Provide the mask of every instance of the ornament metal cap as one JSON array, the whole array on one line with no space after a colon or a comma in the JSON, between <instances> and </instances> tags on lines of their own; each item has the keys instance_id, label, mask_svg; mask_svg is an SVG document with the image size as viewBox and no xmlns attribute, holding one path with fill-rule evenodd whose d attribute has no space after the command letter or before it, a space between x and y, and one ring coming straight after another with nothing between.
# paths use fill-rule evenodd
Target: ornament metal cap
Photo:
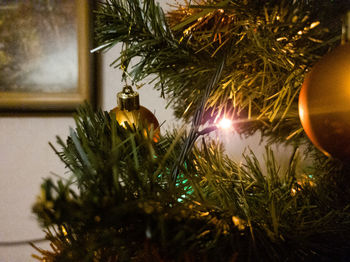
<instances>
[{"instance_id":1,"label":"ornament metal cap","mask_svg":"<svg viewBox=\"0 0 350 262\"><path fill-rule=\"evenodd\" d=\"M137 110L140 108L139 96L138 92L133 91L132 87L128 85L127 85L125 86L124 86L123 90L117 94L117 101L119 109L124 110L130 111Z\"/></svg>"}]
</instances>

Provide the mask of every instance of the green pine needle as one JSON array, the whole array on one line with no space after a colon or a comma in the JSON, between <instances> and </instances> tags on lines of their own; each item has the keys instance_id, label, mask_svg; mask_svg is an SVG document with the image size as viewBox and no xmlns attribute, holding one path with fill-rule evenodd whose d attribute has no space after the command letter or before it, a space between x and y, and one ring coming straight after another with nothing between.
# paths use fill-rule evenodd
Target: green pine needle
<instances>
[{"instance_id":1,"label":"green pine needle","mask_svg":"<svg viewBox=\"0 0 350 262\"><path fill-rule=\"evenodd\" d=\"M54 227L56 231L48 231L48 237L55 247L53 251L39 250L43 261L141 261L194 261L199 258L215 261L229 261L234 257L240 261L281 261L281 258L293 261L313 259L340 259L348 254L350 239L350 215L348 204L338 205L340 195L335 194L337 186L324 179L320 168L309 171L307 176L300 172L297 153L293 153L287 170L279 167L271 149L267 148L264 163L260 163L252 152L245 156L245 163L236 163L223 154L222 146L205 141L188 154L185 165L175 187L170 172L171 168L181 151L182 140L175 134L166 134L157 144L139 128L121 126L106 112L95 112L87 105L80 109L76 118L76 127L66 141L58 139L60 149L55 150L70 171L69 179L61 179L55 182L48 178L42 185L42 193L32 209L45 227ZM326 194L325 185L331 186L333 190ZM332 176L340 176L339 171L335 171Z\"/></svg>"}]
</instances>

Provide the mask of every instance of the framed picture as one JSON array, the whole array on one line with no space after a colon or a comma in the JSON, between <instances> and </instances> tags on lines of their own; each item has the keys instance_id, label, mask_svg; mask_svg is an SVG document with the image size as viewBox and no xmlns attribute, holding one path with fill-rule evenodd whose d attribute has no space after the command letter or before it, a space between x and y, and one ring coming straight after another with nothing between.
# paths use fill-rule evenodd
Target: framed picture
<instances>
[{"instance_id":1,"label":"framed picture","mask_svg":"<svg viewBox=\"0 0 350 262\"><path fill-rule=\"evenodd\" d=\"M90 102L95 91L94 84L95 79L94 58L90 51L92 47L92 6L93 0L0 0L0 111L72 111L85 100Z\"/></svg>"}]
</instances>

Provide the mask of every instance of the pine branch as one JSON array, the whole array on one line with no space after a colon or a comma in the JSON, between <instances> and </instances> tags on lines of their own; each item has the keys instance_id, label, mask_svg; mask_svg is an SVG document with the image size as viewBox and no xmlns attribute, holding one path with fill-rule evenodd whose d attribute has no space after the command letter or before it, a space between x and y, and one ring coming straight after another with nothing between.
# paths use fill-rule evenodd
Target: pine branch
<instances>
[{"instance_id":1,"label":"pine branch","mask_svg":"<svg viewBox=\"0 0 350 262\"><path fill-rule=\"evenodd\" d=\"M287 169L280 168L271 150L267 149L264 163L260 163L251 151L244 164L236 163L224 155L220 145L203 141L200 148L196 146L187 156L184 167L179 174L176 187L172 184L171 167L180 154L184 140L176 134L163 136L157 144L141 129L123 128L106 112L94 112L88 107L82 107L76 118L76 127L66 141L59 139L61 149L56 149L60 157L72 172L69 178L55 182L49 179L42 184L42 192L33 208L34 212L45 227L54 226L58 231L47 234L55 249L51 252L39 249L41 261L140 261L157 257L158 261L195 261L199 258L211 261L226 261L234 258L238 261L281 261L280 258L296 261L319 259L338 261L348 255L350 239L350 221L349 204L339 204L341 199L348 199L350 191L337 193L340 186L324 179L323 172L337 176L341 173L345 177L349 177L349 169L335 169L329 164L327 173L324 165L304 173L298 169L298 153L293 154ZM332 189L326 193L330 184Z\"/></svg>"},{"instance_id":2,"label":"pine branch","mask_svg":"<svg viewBox=\"0 0 350 262\"><path fill-rule=\"evenodd\" d=\"M165 19L161 9L150 0L144 2L132 0L106 2L98 13L97 32L101 45L111 46L121 41L125 46L120 58L127 67L132 59L138 57L139 61L130 71L135 81L139 81L149 76L154 77L153 83L168 99L178 117L190 119L195 113L210 75L214 70L212 65L217 64L220 57L226 52L228 59L219 83L212 91L206 105L207 121L213 121L223 115L232 116L237 120L237 132L249 135L258 130L264 135L276 140L284 140L281 135L290 140L294 137L298 139L302 136L301 127L296 111L298 94L305 74L319 58L339 43L341 24L339 15L332 17L328 14L339 12L339 6L345 7L349 2L313 1L265 1L263 5L258 1L204 1L192 7L181 7L169 13Z\"/></svg>"},{"instance_id":3,"label":"pine branch","mask_svg":"<svg viewBox=\"0 0 350 262\"><path fill-rule=\"evenodd\" d=\"M248 0L198 1L189 7L180 7L166 17L153 0L107 0L98 11L97 34L103 51L118 43L123 43L122 55L116 61L138 81L150 76L154 77L155 87L167 94L178 115L187 119L193 116L193 124L189 136L174 133L163 136L157 144L141 127L128 126L124 128L107 112L95 112L88 106L81 107L75 119L76 126L65 141L57 137L59 149L53 148L70 172L68 179L46 180L33 210L44 226L53 226L56 230L47 234L53 245L53 252L37 249L42 255L38 259L52 261L309 261L342 261L350 255L350 214L348 200L350 192L345 185L350 172L347 166L316 156L319 163L310 169L304 170L299 167L297 145L303 138L298 118L296 101L304 75L320 57L334 47L339 42L340 22L327 14L339 12L339 1L271 1ZM252 151L242 163L236 163L223 154L222 145L203 140L199 147L193 142L208 129L200 130L201 125L223 114L236 117L237 132L251 134L259 130L274 141L289 138L297 146L286 169L279 166L271 149L267 148L264 161L260 163ZM140 59L134 67L129 66L132 59Z\"/></svg>"}]
</instances>

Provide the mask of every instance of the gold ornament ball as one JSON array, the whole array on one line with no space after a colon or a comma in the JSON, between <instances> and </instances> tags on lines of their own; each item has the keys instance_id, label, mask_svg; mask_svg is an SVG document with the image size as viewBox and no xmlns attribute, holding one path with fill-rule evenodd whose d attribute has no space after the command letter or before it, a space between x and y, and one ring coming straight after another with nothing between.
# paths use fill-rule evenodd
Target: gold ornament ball
<instances>
[{"instance_id":1,"label":"gold ornament ball","mask_svg":"<svg viewBox=\"0 0 350 262\"><path fill-rule=\"evenodd\" d=\"M136 91L135 93L130 86L124 86L123 91L117 94L118 106L111 110L110 113L115 115L117 121L121 126L126 127L126 122L131 126L140 127L148 129L144 132L146 136L152 129L153 133L153 141L158 142L160 137L160 133L158 120L151 111L144 107L139 104L139 95Z\"/></svg>"},{"instance_id":2,"label":"gold ornament ball","mask_svg":"<svg viewBox=\"0 0 350 262\"><path fill-rule=\"evenodd\" d=\"M153 138L156 143L159 139L159 124L156 118L152 112L146 108L142 106L139 106L139 108L140 109L131 111L123 110L117 107L111 110L112 113L115 113L116 119L119 124L125 127L126 127L125 122L126 122L131 126L135 125L137 127L141 126L147 128L149 132L150 131L153 130L154 134Z\"/></svg>"},{"instance_id":3,"label":"gold ornament ball","mask_svg":"<svg viewBox=\"0 0 350 262\"><path fill-rule=\"evenodd\" d=\"M322 58L312 69L307 75L300 92L299 101L299 114L302 125L307 135L314 145L326 155L346 161L350 161L350 44L348 43L340 46Z\"/></svg>"}]
</instances>

